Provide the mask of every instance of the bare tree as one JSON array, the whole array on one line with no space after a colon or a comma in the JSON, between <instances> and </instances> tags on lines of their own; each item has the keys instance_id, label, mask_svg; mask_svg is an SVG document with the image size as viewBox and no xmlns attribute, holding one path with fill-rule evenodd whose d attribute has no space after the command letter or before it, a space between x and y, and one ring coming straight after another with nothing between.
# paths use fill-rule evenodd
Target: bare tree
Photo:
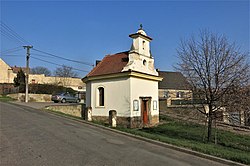
<instances>
[{"instance_id":1,"label":"bare tree","mask_svg":"<svg viewBox=\"0 0 250 166\"><path fill-rule=\"evenodd\" d=\"M177 51L180 62L178 63L176 68L186 76L188 80L191 85L193 93L195 94L196 98L205 100L204 101L203 109L199 109L200 112L206 115L208 120L207 123L208 128L207 133L207 141L211 142L212 123L216 116L216 112L220 110L221 107L224 107L229 103L224 101L226 95L230 90L234 86L241 87L246 86L247 82L249 78L249 73L248 53L242 53L235 43L230 43L226 37L222 35L221 36L210 32L207 30L202 30L197 40L194 36L187 40L182 40ZM206 105L208 109L205 109Z\"/></svg>"},{"instance_id":2,"label":"bare tree","mask_svg":"<svg viewBox=\"0 0 250 166\"><path fill-rule=\"evenodd\" d=\"M51 76L51 72L48 68L40 66L38 66L31 69L31 74L44 74L46 76Z\"/></svg>"},{"instance_id":3,"label":"bare tree","mask_svg":"<svg viewBox=\"0 0 250 166\"><path fill-rule=\"evenodd\" d=\"M54 75L60 77L77 77L78 75L77 73L73 71L72 67L71 67L64 65L62 67L56 68L55 72L54 70Z\"/></svg>"}]
</instances>

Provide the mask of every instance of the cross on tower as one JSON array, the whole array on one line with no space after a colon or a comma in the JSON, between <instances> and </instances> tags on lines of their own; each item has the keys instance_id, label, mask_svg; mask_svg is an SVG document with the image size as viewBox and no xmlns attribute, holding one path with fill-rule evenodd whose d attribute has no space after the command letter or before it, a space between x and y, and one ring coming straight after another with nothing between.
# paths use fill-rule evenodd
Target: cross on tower
<instances>
[{"instance_id":1,"label":"cross on tower","mask_svg":"<svg viewBox=\"0 0 250 166\"><path fill-rule=\"evenodd\" d=\"M141 23L140 26L139 30L142 30L143 29L143 25Z\"/></svg>"}]
</instances>

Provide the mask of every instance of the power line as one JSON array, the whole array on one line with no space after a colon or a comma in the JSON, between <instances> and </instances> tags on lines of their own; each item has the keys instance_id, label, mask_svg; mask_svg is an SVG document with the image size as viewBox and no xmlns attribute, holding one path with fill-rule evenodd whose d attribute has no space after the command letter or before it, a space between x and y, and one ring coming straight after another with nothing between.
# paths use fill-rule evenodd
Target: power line
<instances>
[{"instance_id":1,"label":"power line","mask_svg":"<svg viewBox=\"0 0 250 166\"><path fill-rule=\"evenodd\" d=\"M49 55L45 55L33 53L30 55L37 57L51 58L56 58Z\"/></svg>"},{"instance_id":2,"label":"power line","mask_svg":"<svg viewBox=\"0 0 250 166\"><path fill-rule=\"evenodd\" d=\"M17 54L4 54L0 56L4 56L7 57L16 56L23 56L25 55Z\"/></svg>"},{"instance_id":3,"label":"power line","mask_svg":"<svg viewBox=\"0 0 250 166\"><path fill-rule=\"evenodd\" d=\"M1 22L1 34L7 38L16 42L23 45L26 44L31 43L29 42L22 37L16 32L7 25L2 21ZM86 62L79 61L66 58L56 55L43 51L37 49L33 49L33 50L41 53L46 54L53 57L60 58L60 59L73 62L86 65L91 66L93 67L94 65L90 63ZM36 55L41 56L45 57L45 55L38 54ZM15 50L12 51L15 52Z\"/></svg>"},{"instance_id":4,"label":"power line","mask_svg":"<svg viewBox=\"0 0 250 166\"><path fill-rule=\"evenodd\" d=\"M18 40L22 42L23 44L27 44L31 43L29 42L22 37L16 32L7 25L2 21L1 22L1 29L5 30L6 33L6 30L8 34L9 33L13 36Z\"/></svg>"},{"instance_id":5,"label":"power line","mask_svg":"<svg viewBox=\"0 0 250 166\"><path fill-rule=\"evenodd\" d=\"M48 55L46 55L36 54L32 53L32 56L39 57L44 57L55 58Z\"/></svg>"},{"instance_id":6,"label":"power line","mask_svg":"<svg viewBox=\"0 0 250 166\"><path fill-rule=\"evenodd\" d=\"M54 57L69 61L77 63L86 65L91 66L95 66L93 64L86 62L79 61L66 58L59 56L49 53L36 49L33 48L33 50L37 51L38 52L46 54Z\"/></svg>"},{"instance_id":7,"label":"power line","mask_svg":"<svg viewBox=\"0 0 250 166\"><path fill-rule=\"evenodd\" d=\"M32 53L32 55L39 56L40 57L44 57L53 58L55 58L49 55L44 55L40 54Z\"/></svg>"},{"instance_id":8,"label":"power line","mask_svg":"<svg viewBox=\"0 0 250 166\"><path fill-rule=\"evenodd\" d=\"M1 51L0 54L4 54L14 52L21 50L22 50L22 47L20 46L13 48Z\"/></svg>"},{"instance_id":9,"label":"power line","mask_svg":"<svg viewBox=\"0 0 250 166\"><path fill-rule=\"evenodd\" d=\"M32 53L32 58L33 56L38 57L44 57L55 58L48 55L46 55L36 54Z\"/></svg>"},{"instance_id":10,"label":"power line","mask_svg":"<svg viewBox=\"0 0 250 166\"><path fill-rule=\"evenodd\" d=\"M15 42L19 45L23 45L23 43L19 40L16 39L16 38L9 34L1 28L1 35L4 36L6 36L4 37L10 40L10 41L14 41Z\"/></svg>"},{"instance_id":11,"label":"power line","mask_svg":"<svg viewBox=\"0 0 250 166\"><path fill-rule=\"evenodd\" d=\"M59 66L64 67L64 65L56 64L58 63L49 62L49 61L38 58L31 56L31 58L42 61L48 63ZM89 71L79 69L71 67L69 67L73 69L72 70L82 71L83 72L87 72L88 74Z\"/></svg>"}]
</instances>

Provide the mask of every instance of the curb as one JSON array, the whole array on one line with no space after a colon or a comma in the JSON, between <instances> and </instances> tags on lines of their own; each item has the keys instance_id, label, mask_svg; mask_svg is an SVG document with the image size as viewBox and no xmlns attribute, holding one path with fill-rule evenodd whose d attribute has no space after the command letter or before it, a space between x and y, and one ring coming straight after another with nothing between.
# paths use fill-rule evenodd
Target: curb
<instances>
[{"instance_id":1,"label":"curb","mask_svg":"<svg viewBox=\"0 0 250 166\"><path fill-rule=\"evenodd\" d=\"M23 107L28 107L30 110L30 108L45 112L54 116L66 118L70 120L75 121L99 128L104 129L102 130L107 130L112 132L121 134L127 136L143 141L147 142L160 146L168 148L182 152L193 155L203 158L218 162L223 164L235 166L247 166L247 165L229 160L206 154L195 151L181 147L176 146L171 144L166 143L151 139L140 136L125 132L114 129L90 122L86 121L82 119L77 119L76 117L60 114L54 111L49 110L45 108L43 109L37 109L32 107L21 105L22 108ZM13 104L17 105L21 106L19 104L13 103Z\"/></svg>"}]
</instances>

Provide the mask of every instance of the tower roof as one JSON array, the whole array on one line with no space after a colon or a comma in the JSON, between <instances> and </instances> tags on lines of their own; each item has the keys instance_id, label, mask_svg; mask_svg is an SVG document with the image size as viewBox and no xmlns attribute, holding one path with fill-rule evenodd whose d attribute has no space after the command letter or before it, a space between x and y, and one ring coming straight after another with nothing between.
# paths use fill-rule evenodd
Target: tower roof
<instances>
[{"instance_id":1,"label":"tower roof","mask_svg":"<svg viewBox=\"0 0 250 166\"><path fill-rule=\"evenodd\" d=\"M141 37L149 41L153 40L151 37L147 36L146 32L143 30L142 25L141 23L140 26L140 27L136 33L128 35L130 36L128 37L134 38Z\"/></svg>"}]
</instances>

